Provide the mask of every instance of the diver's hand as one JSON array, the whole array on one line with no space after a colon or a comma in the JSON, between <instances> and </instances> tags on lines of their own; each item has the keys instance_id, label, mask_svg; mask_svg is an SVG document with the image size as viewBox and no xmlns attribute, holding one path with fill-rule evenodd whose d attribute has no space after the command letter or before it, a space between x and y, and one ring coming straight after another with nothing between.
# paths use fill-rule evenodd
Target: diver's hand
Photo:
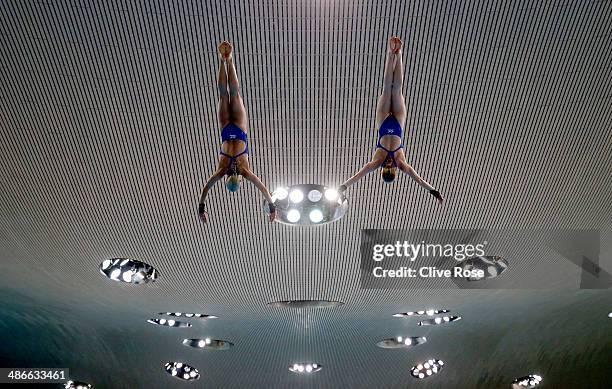
<instances>
[{"instance_id":1,"label":"diver's hand","mask_svg":"<svg viewBox=\"0 0 612 389\"><path fill-rule=\"evenodd\" d=\"M344 194L346 192L347 188L347 186L343 184L338 188L338 192L341 194Z\"/></svg>"},{"instance_id":2,"label":"diver's hand","mask_svg":"<svg viewBox=\"0 0 612 389\"><path fill-rule=\"evenodd\" d=\"M202 222L207 223L208 219L208 214L205 209L204 204L199 204L198 210L199 218L200 218Z\"/></svg>"},{"instance_id":3,"label":"diver's hand","mask_svg":"<svg viewBox=\"0 0 612 389\"><path fill-rule=\"evenodd\" d=\"M444 200L444 199L438 190L434 189L428 191L432 194L437 200L440 204L442 204Z\"/></svg>"},{"instance_id":4,"label":"diver's hand","mask_svg":"<svg viewBox=\"0 0 612 389\"><path fill-rule=\"evenodd\" d=\"M269 221L272 223L276 218L276 211L269 213Z\"/></svg>"}]
</instances>

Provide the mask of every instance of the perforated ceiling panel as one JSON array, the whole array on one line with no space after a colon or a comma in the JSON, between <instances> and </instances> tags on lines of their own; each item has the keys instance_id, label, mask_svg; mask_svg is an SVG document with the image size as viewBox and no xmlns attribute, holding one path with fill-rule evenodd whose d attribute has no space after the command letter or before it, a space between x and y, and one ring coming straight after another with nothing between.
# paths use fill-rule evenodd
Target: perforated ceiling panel
<instances>
[{"instance_id":1,"label":"perforated ceiling panel","mask_svg":"<svg viewBox=\"0 0 612 389\"><path fill-rule=\"evenodd\" d=\"M0 1L0 203L1 366L67 366L75 378L95 383L96 388L247 387L508 387L512 379L539 371L548 387L597 387L610 379L604 362L611 360L609 330L610 291L361 290L359 276L360 231L364 228L609 228L611 217L612 130L612 6L609 1L502 2L310 1L148 2ZM294 228L265 221L260 194L250 184L231 195L220 184L209 195L210 223L202 225L195 212L202 185L215 168L220 139L216 119L217 43L228 38L235 46L235 60L249 117L252 166L270 188L301 183L338 185L370 159L376 139L374 111L381 84L387 38L395 33L404 39L405 93L409 113L405 142L408 162L448 198L442 207L406 176L386 186L376 172L349 189L349 213L337 223L313 228ZM108 281L96 267L110 257L128 257L152 263L161 273L157 283L137 287ZM418 328L415 321L392 318L393 313L428 306L448 308L464 318L443 328ZM221 317L184 330L151 326L145 320L163 311L202 312ZM347 303L336 309L303 311L269 308L266 302L293 299L331 299ZM163 363L180 359L199 368L202 378L195 384L179 382L163 372ZM429 342L410 351L377 349L378 340L399 335L427 336ZM204 336L235 342L230 351L200 351L182 346L181 339ZM433 356L447 362L442 373L421 381L410 377L410 367ZM313 360L324 368L309 377L288 372L290 363ZM563 271L552 269L550 276L565 279Z\"/></svg>"}]
</instances>

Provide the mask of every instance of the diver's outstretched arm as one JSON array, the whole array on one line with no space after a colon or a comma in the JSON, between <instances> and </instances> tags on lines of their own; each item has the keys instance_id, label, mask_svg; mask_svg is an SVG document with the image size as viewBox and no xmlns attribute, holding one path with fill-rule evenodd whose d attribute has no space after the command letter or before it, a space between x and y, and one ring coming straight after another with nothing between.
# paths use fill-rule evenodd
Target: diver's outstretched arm
<instances>
[{"instance_id":1,"label":"diver's outstretched arm","mask_svg":"<svg viewBox=\"0 0 612 389\"><path fill-rule=\"evenodd\" d=\"M382 164L375 160L374 160L367 163L354 175L347 180L341 185L340 190L342 193L347 188L365 176L378 168Z\"/></svg>"},{"instance_id":2,"label":"diver's outstretched arm","mask_svg":"<svg viewBox=\"0 0 612 389\"><path fill-rule=\"evenodd\" d=\"M207 195L210 189L216 184L218 180L222 178L225 173L225 169L218 168L213 174L207 181L202 192L199 203L198 209L198 213L202 221L206 223L208 220L208 214L205 209L204 203Z\"/></svg>"},{"instance_id":3,"label":"diver's outstretched arm","mask_svg":"<svg viewBox=\"0 0 612 389\"><path fill-rule=\"evenodd\" d=\"M243 169L242 175L246 179L252 182L264 196L270 205L273 206L274 204L273 200L266 186L262 182L259 177L249 170ZM270 222L274 221L276 214L275 209L270 212L269 218Z\"/></svg>"},{"instance_id":4,"label":"diver's outstretched arm","mask_svg":"<svg viewBox=\"0 0 612 389\"><path fill-rule=\"evenodd\" d=\"M436 189L426 181L421 178L411 165L404 161L399 161L397 167L403 172L408 175L421 186L426 189L441 203L445 200Z\"/></svg>"}]
</instances>

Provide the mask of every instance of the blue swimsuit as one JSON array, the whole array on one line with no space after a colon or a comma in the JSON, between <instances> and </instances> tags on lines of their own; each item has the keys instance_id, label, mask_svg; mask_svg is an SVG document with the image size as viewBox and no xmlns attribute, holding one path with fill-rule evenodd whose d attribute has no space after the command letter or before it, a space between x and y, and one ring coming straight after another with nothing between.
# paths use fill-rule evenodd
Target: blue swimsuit
<instances>
[{"instance_id":1,"label":"blue swimsuit","mask_svg":"<svg viewBox=\"0 0 612 389\"><path fill-rule=\"evenodd\" d=\"M248 149L247 134L238 126L232 123L230 123L223 128L221 135L222 142L233 140L242 140L245 144L245 150L233 156L227 154L220 150L220 154L230 159L232 163L239 157L244 154L248 154Z\"/></svg>"},{"instance_id":2,"label":"blue swimsuit","mask_svg":"<svg viewBox=\"0 0 612 389\"><path fill-rule=\"evenodd\" d=\"M394 156L394 153L404 147L402 142L399 147L394 150L389 150L381 145L380 141L383 136L388 135L393 135L398 136L401 141L402 135L402 129L400 123L392 114L384 120L379 129L378 139L376 147L382 149L387 152L387 159L390 155L392 159L395 166L397 166Z\"/></svg>"}]
</instances>

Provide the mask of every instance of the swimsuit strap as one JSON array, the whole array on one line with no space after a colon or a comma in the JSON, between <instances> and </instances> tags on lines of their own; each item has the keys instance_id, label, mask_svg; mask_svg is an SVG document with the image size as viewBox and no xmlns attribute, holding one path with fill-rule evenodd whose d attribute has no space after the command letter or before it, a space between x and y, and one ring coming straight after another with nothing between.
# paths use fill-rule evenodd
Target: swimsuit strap
<instances>
[{"instance_id":1,"label":"swimsuit strap","mask_svg":"<svg viewBox=\"0 0 612 389\"><path fill-rule=\"evenodd\" d=\"M393 161L395 167L397 167L397 164L395 160L394 153L403 148L403 144L400 144L400 146L394 150L390 150L381 145L379 140L377 147L378 148L380 148L387 152L387 159L389 156L390 155Z\"/></svg>"}]
</instances>

